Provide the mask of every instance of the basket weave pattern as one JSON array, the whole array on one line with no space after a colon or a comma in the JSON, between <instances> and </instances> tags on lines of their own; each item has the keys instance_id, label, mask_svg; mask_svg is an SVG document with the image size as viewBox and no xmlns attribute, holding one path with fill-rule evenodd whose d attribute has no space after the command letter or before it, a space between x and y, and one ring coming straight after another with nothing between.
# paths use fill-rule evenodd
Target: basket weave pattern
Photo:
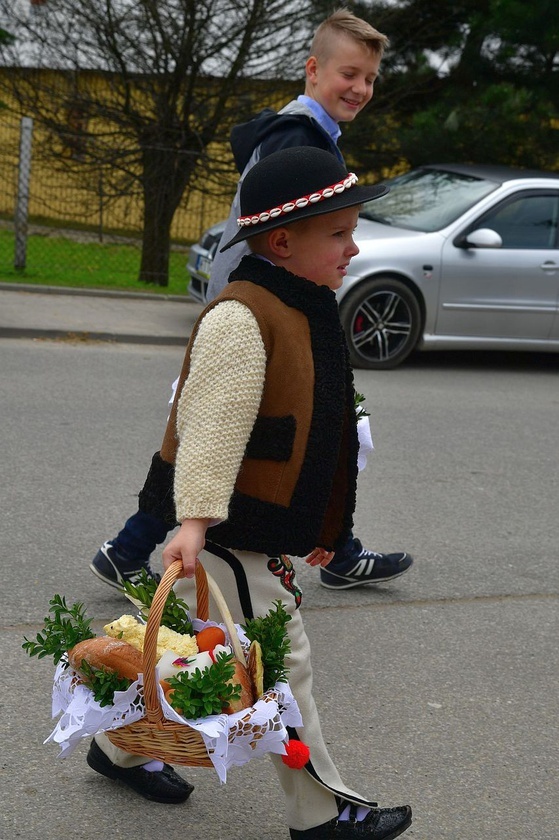
<instances>
[{"instance_id":1,"label":"basket weave pattern","mask_svg":"<svg viewBox=\"0 0 559 840\"><path fill-rule=\"evenodd\" d=\"M188 726L165 718L160 703L155 670L157 638L164 606L173 585L181 573L182 563L176 560L166 571L157 589L149 612L144 641L143 663L145 718L114 730L105 733L114 745L130 753L178 765L212 767L212 763L201 734ZM236 632L233 620L217 584L206 573L199 560L196 565L196 612L198 618L207 621L209 612L209 592L210 588L227 628L236 656L245 664L244 653ZM249 724L250 713L243 718L245 727L237 725L229 737L248 734L249 728L254 739L259 740L263 734Z\"/></svg>"}]
</instances>

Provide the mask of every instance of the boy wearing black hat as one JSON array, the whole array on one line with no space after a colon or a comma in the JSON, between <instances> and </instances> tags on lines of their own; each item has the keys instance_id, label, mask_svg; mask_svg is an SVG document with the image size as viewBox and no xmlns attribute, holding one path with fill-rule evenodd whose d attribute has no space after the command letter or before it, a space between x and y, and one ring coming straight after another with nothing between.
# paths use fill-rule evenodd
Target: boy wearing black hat
<instances>
[{"instance_id":1,"label":"boy wearing black hat","mask_svg":"<svg viewBox=\"0 0 559 840\"><path fill-rule=\"evenodd\" d=\"M344 785L325 747L313 698L309 646L299 610L302 596L288 554L307 557L307 564L326 566L351 529L357 477L357 439L353 380L334 292L341 284L351 258L359 251L352 238L361 203L384 195L386 186L357 186L357 179L331 154L320 149L297 147L274 153L254 166L243 181L238 232L223 248L248 240L253 253L242 260L225 290L202 313L190 340L163 448L168 458L175 448L175 505L181 528L162 553L165 567L180 558L186 579L192 577L197 556L217 581L237 622L266 613L279 598L292 618L287 626L292 651L288 661L290 686L299 705L304 725L299 735L311 751L305 771L288 769L277 756L272 756L287 802L287 819L292 840L393 840L411 825L410 807L381 809ZM189 589L189 580L177 584Z\"/></svg>"}]
</instances>

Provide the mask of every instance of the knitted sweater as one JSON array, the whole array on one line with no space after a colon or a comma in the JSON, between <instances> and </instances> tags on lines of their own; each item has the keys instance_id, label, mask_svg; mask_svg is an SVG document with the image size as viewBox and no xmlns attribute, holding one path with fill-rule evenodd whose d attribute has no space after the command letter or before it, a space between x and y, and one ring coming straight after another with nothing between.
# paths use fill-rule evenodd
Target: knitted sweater
<instances>
[{"instance_id":1,"label":"knitted sweater","mask_svg":"<svg viewBox=\"0 0 559 840\"><path fill-rule=\"evenodd\" d=\"M185 360L177 399L161 454L171 462L177 433L180 441L176 456L175 501L179 520L189 516L224 519L208 531L208 538L227 547L267 553L306 554L316 546L341 547L351 526L355 499L357 442L352 376L334 293L256 258L247 256L233 275L229 287L205 310L194 330Z\"/></svg>"},{"instance_id":2,"label":"knitted sweater","mask_svg":"<svg viewBox=\"0 0 559 840\"><path fill-rule=\"evenodd\" d=\"M227 518L229 504L245 450L257 416L265 378L266 355L257 321L246 306L234 300L226 300L207 313L200 324L192 347L187 385L182 390L177 408L176 429L180 443L176 454L174 487L176 514L179 521L188 518L207 518L223 520Z\"/></svg>"}]
</instances>

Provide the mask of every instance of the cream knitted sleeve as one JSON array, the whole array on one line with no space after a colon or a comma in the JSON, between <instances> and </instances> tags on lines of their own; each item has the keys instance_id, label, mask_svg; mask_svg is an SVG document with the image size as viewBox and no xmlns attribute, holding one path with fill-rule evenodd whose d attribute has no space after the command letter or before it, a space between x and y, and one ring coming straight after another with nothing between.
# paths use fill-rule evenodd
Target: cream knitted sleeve
<instances>
[{"instance_id":1,"label":"cream knitted sleeve","mask_svg":"<svg viewBox=\"0 0 559 840\"><path fill-rule=\"evenodd\" d=\"M192 349L190 370L179 400L177 415L177 431L179 442L175 466L175 501L177 517L180 522L187 518L227 518L229 502L245 449L257 415L263 390L266 364L266 354L257 321L246 306L236 301L224 301L212 309L202 320Z\"/></svg>"}]
</instances>

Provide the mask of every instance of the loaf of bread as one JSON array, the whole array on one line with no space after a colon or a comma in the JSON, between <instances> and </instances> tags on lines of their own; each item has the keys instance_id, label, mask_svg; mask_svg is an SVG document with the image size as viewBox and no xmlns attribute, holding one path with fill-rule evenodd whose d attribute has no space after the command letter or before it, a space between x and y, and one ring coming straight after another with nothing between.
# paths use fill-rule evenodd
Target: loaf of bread
<instances>
[{"instance_id":1,"label":"loaf of bread","mask_svg":"<svg viewBox=\"0 0 559 840\"><path fill-rule=\"evenodd\" d=\"M138 673L142 671L142 655L140 651L124 640L112 638L108 636L103 636L81 641L68 652L68 660L71 667L79 673L84 660L91 666L98 669L104 669L134 682L138 677Z\"/></svg>"}]
</instances>

